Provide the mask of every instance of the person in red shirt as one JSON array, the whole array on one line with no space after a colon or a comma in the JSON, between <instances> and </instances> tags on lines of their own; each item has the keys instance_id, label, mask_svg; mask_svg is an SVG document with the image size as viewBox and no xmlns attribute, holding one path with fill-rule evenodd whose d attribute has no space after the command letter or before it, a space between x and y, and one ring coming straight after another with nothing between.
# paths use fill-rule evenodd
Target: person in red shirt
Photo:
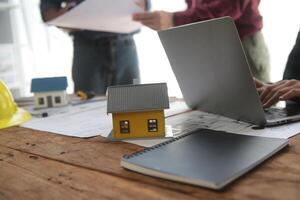
<instances>
[{"instance_id":1,"label":"person in red shirt","mask_svg":"<svg viewBox=\"0 0 300 200\"><path fill-rule=\"evenodd\" d=\"M263 25L263 20L258 8L259 6L260 0L186 0L187 6L186 11L170 13L172 12L159 11L136 13L133 15L133 19L140 22L144 25L155 30L161 30L181 25L206 20L220 17L229 16L233 18L237 27L253 75L258 79L265 82L269 82L269 57L268 50L261 32Z\"/></svg>"}]
</instances>

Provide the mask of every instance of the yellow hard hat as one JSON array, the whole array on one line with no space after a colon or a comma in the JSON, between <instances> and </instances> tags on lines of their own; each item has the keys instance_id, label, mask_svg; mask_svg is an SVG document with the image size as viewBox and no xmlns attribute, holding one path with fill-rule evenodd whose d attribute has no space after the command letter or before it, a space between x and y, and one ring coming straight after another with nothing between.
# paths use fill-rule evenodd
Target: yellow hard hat
<instances>
[{"instance_id":1,"label":"yellow hard hat","mask_svg":"<svg viewBox=\"0 0 300 200\"><path fill-rule=\"evenodd\" d=\"M18 108L9 90L6 86L2 80L0 80L0 129L18 125L31 119L31 116L28 112L21 108Z\"/></svg>"}]
</instances>

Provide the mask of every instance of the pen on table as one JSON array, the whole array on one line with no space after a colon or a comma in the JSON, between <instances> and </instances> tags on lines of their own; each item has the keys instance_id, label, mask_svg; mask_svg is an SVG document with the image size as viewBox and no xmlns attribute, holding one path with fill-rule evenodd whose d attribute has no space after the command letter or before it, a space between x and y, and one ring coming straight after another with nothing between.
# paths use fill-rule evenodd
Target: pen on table
<instances>
[{"instance_id":1,"label":"pen on table","mask_svg":"<svg viewBox=\"0 0 300 200\"><path fill-rule=\"evenodd\" d=\"M48 113L47 112L43 112L41 113L31 113L32 116L42 118L48 117Z\"/></svg>"}]
</instances>

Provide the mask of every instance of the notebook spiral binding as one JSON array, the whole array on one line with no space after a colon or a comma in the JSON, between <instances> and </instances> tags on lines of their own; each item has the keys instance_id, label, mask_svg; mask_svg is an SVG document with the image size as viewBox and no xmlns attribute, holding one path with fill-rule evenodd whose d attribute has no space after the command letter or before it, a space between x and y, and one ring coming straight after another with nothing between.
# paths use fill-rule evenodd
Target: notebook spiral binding
<instances>
[{"instance_id":1,"label":"notebook spiral binding","mask_svg":"<svg viewBox=\"0 0 300 200\"><path fill-rule=\"evenodd\" d=\"M125 154L123 157L123 159L129 159L136 156L141 155L145 153L161 147L176 141L189 135L193 133L194 131L187 133L182 135L166 141L158 144L151 147L146 148L142 150L136 152L128 155L129 154Z\"/></svg>"}]
</instances>

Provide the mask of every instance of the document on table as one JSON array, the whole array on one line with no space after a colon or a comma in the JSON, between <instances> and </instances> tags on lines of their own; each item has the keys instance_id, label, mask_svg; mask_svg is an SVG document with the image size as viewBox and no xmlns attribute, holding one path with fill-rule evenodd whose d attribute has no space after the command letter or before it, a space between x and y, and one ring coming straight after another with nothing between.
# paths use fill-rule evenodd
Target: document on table
<instances>
[{"instance_id":1,"label":"document on table","mask_svg":"<svg viewBox=\"0 0 300 200\"><path fill-rule=\"evenodd\" d=\"M106 114L106 101L100 101L96 102L76 105L63 108L60 108L62 112L57 113L44 118L34 118L21 126L23 127L59 134L69 136L80 137L84 138L89 137L100 135L100 133L105 133L110 132L112 127L112 123L111 116Z\"/></svg>"},{"instance_id":2,"label":"document on table","mask_svg":"<svg viewBox=\"0 0 300 200\"><path fill-rule=\"evenodd\" d=\"M200 111L190 111L192 112L183 113L170 118L167 118L166 121L167 124L172 125L174 134L184 134L199 128L204 128L225 131L240 134L258 136L266 137L287 139L299 133L300 133L300 122L273 127L269 127L262 129L256 129L254 125L238 121L218 115L208 113Z\"/></svg>"},{"instance_id":3,"label":"document on table","mask_svg":"<svg viewBox=\"0 0 300 200\"><path fill-rule=\"evenodd\" d=\"M48 22L48 24L67 28L72 28L86 30L103 31L107 32L126 33L134 32L140 28L141 24L132 20L132 14L136 12L142 12L143 10L136 5L135 0L85 0L85 1L76 6L69 11L62 15Z\"/></svg>"},{"instance_id":4,"label":"document on table","mask_svg":"<svg viewBox=\"0 0 300 200\"><path fill-rule=\"evenodd\" d=\"M98 101L96 102L87 103L83 104L71 105L66 107L46 109L47 113L50 113L49 117L41 118L34 118L21 126L23 127L64 135L84 138L102 135L104 138L108 136L112 129L112 119L111 114L107 114L107 101ZM169 103L171 108L165 111L165 117L178 114L183 112L189 110L189 109L183 101ZM40 110L41 113L46 110Z\"/></svg>"},{"instance_id":5,"label":"document on table","mask_svg":"<svg viewBox=\"0 0 300 200\"><path fill-rule=\"evenodd\" d=\"M193 111L181 113L181 114L166 118L166 124L172 126L172 130L175 137L188 133L197 129L202 128L224 131L230 132L238 134L257 136L274 138L278 138L287 139L291 137L300 133L300 122L284 125L269 128L259 129L253 129L254 126L250 124L238 121L218 115L208 113L200 111L194 110ZM167 140L168 139L157 139L153 140L137 140L125 141L128 142L133 143L141 146L148 147L158 144Z\"/></svg>"},{"instance_id":6,"label":"document on table","mask_svg":"<svg viewBox=\"0 0 300 200\"><path fill-rule=\"evenodd\" d=\"M194 130L201 128L226 131L239 134L286 139L300 133L300 122L276 127L262 129L258 130L253 128L253 125L217 115L195 110L191 111L189 109L183 101L175 101L170 103L170 109L165 110L166 121L166 125L171 125L173 134L176 137ZM107 105L107 101L99 101L83 104L75 105L63 108L58 113L45 118L36 118L22 125L22 127L59 134L83 138L97 136L107 137L112 129L112 117L106 113ZM149 147L169 139L163 138L161 139L152 139L126 140L125 142L131 143L146 147Z\"/></svg>"}]
</instances>

